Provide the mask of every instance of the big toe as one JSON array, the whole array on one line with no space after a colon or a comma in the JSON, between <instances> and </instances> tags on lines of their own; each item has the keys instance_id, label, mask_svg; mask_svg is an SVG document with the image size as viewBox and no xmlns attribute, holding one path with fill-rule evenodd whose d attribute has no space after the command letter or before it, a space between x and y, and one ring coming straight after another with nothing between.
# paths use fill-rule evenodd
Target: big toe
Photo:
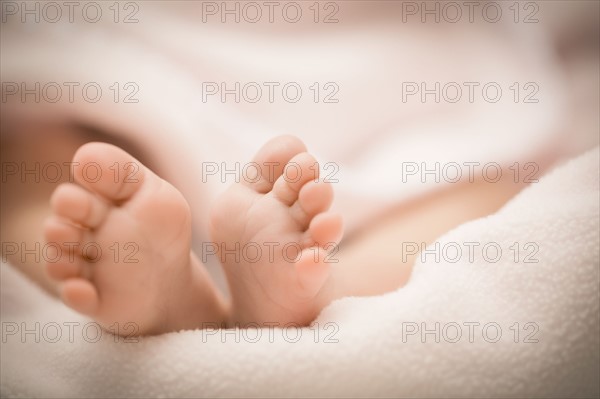
<instances>
[{"instance_id":1,"label":"big toe","mask_svg":"<svg viewBox=\"0 0 600 399\"><path fill-rule=\"evenodd\" d=\"M306 147L302 141L296 137L291 135L282 135L274 138L270 140L258 151L253 160L252 163L257 172L256 175L244 180L245 183L260 193L266 193L271 191L275 182L283 173L285 166L292 158L298 154L306 151Z\"/></svg>"},{"instance_id":2,"label":"big toe","mask_svg":"<svg viewBox=\"0 0 600 399\"><path fill-rule=\"evenodd\" d=\"M139 189L143 183L146 172L145 166L128 153L118 147L105 143L94 142L86 144L79 148L73 159L73 169L75 181L90 191L94 192L107 199L114 202L124 201L132 197Z\"/></svg>"}]
</instances>

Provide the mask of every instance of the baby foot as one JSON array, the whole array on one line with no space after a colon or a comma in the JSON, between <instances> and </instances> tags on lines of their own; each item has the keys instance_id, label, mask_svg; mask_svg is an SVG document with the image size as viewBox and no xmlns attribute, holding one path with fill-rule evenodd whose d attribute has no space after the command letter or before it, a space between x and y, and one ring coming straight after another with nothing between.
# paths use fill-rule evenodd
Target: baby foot
<instances>
[{"instance_id":1,"label":"baby foot","mask_svg":"<svg viewBox=\"0 0 600 399\"><path fill-rule=\"evenodd\" d=\"M45 234L47 242L57 244L57 261L47 263L47 271L51 277L61 282L61 296L66 304L79 312L92 317L108 330L121 335L150 334L197 327L204 321L219 322L224 320L224 305L203 267L191 252L191 219L189 206L180 192L121 149L105 143L89 143L79 149L73 159L75 184L69 183L59 186L52 195L51 202L53 214L46 223Z\"/></svg>"},{"instance_id":2,"label":"baby foot","mask_svg":"<svg viewBox=\"0 0 600 399\"><path fill-rule=\"evenodd\" d=\"M275 323L282 325L292 322L305 325L311 322L328 302L331 295L330 266L335 260L329 257L327 251L338 243L342 234L342 221L340 216L327 211L333 199L333 191L330 184L319 179L319 169L316 160L307 152L303 143L295 137L283 136L269 141L257 154L252 165L258 165L256 176L249 176L243 181L230 187L217 202L211 213L211 226L215 247L226 272L232 295L232 322L241 325Z\"/></svg>"}]
</instances>

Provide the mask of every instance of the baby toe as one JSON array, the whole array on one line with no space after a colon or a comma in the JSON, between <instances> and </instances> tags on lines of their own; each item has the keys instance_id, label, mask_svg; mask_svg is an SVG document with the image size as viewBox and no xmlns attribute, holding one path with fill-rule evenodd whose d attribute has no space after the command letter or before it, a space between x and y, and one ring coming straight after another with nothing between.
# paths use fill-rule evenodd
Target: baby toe
<instances>
[{"instance_id":1,"label":"baby toe","mask_svg":"<svg viewBox=\"0 0 600 399\"><path fill-rule=\"evenodd\" d=\"M329 212L323 212L314 217L310 223L307 233L310 239L319 246L322 247L329 246L333 244L336 245L340 242L343 234L343 220L340 214Z\"/></svg>"},{"instance_id":2,"label":"baby toe","mask_svg":"<svg viewBox=\"0 0 600 399\"><path fill-rule=\"evenodd\" d=\"M261 148L253 159L258 175L250 180L244 180L244 183L260 193L266 193L272 190L274 183L282 174L286 165L293 157L307 150L303 142L296 137L289 135L284 135L273 138L269 141Z\"/></svg>"},{"instance_id":3,"label":"baby toe","mask_svg":"<svg viewBox=\"0 0 600 399\"><path fill-rule=\"evenodd\" d=\"M61 288L61 296L66 305L79 312L86 315L93 315L96 311L99 305L99 298L97 290L90 281L79 278L73 278L65 281Z\"/></svg>"},{"instance_id":4,"label":"baby toe","mask_svg":"<svg viewBox=\"0 0 600 399\"><path fill-rule=\"evenodd\" d=\"M127 200L133 196L142 185L146 172L145 166L125 151L113 145L95 142L86 144L79 148L73 159L75 181L88 190L110 201L118 202Z\"/></svg>"},{"instance_id":5,"label":"baby toe","mask_svg":"<svg viewBox=\"0 0 600 399\"><path fill-rule=\"evenodd\" d=\"M50 200L51 206L55 214L72 222L85 227L94 228L98 227L106 217L108 210L108 205L99 198L82 187L74 184L64 183L57 187Z\"/></svg>"},{"instance_id":6,"label":"baby toe","mask_svg":"<svg viewBox=\"0 0 600 399\"><path fill-rule=\"evenodd\" d=\"M327 211L330 207L334 196L333 189L330 183L320 180L316 182L311 180L304 185L300 190L298 199L291 209L292 214L295 220L301 224L306 229L314 216L320 213Z\"/></svg>"},{"instance_id":7,"label":"baby toe","mask_svg":"<svg viewBox=\"0 0 600 399\"><path fill-rule=\"evenodd\" d=\"M323 249L316 247L312 247L302 251L294 265L296 272L299 286L302 293L301 295L306 299L313 298L323 286L330 274L330 266L327 260L327 252Z\"/></svg>"},{"instance_id":8,"label":"baby toe","mask_svg":"<svg viewBox=\"0 0 600 399\"><path fill-rule=\"evenodd\" d=\"M288 162L285 167L283 173L275 183L272 191L274 196L286 205L291 206L298 198L301 188L310 181L316 181L319 177L319 166L315 158L311 155L307 153L302 153L297 155Z\"/></svg>"}]
</instances>

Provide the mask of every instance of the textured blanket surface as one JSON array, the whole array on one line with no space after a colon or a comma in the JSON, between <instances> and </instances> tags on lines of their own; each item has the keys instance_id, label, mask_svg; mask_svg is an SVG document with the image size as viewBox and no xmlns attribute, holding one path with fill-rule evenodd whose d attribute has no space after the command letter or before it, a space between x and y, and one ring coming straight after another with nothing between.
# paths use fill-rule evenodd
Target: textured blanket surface
<instances>
[{"instance_id":1,"label":"textured blanket surface","mask_svg":"<svg viewBox=\"0 0 600 399\"><path fill-rule=\"evenodd\" d=\"M496 214L462 225L429 246L424 259L418 260L409 283L402 289L377 297L340 299L325 309L311 328L297 329L293 326L243 330L217 330L208 326L205 330L187 331L140 339L117 339L41 292L6 264L2 265L1 310L2 332L1 357L2 397L97 397L328 396L475 397L507 396L564 397L598 397L599 351L599 152L596 148L550 173L518 195Z\"/></svg>"}]
</instances>

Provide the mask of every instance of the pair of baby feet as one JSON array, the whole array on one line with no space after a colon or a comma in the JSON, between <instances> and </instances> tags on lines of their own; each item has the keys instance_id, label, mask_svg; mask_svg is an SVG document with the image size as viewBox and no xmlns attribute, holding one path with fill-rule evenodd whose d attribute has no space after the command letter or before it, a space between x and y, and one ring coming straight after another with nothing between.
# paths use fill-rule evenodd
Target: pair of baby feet
<instances>
[{"instance_id":1,"label":"pair of baby feet","mask_svg":"<svg viewBox=\"0 0 600 399\"><path fill-rule=\"evenodd\" d=\"M202 328L204 323L226 325L284 325L288 323L308 324L331 299L332 284L327 250L342 238L342 221L340 216L328 211L333 198L332 185L319 179L317 163L299 139L283 135L266 143L253 159L257 175L232 186L215 202L210 219L212 237L230 286L231 301L224 300L201 263L191 250L191 218L190 207L180 192L120 148L104 143L88 143L77 151L73 160L74 183L60 184L51 198L52 215L45 225L45 240L58 249L55 257L46 265L49 276L60 282L62 300L75 310L91 317L111 331L126 334L118 326L132 325L136 334L153 334L184 329ZM246 256L230 253L242 248L246 251Z\"/></svg>"}]
</instances>

